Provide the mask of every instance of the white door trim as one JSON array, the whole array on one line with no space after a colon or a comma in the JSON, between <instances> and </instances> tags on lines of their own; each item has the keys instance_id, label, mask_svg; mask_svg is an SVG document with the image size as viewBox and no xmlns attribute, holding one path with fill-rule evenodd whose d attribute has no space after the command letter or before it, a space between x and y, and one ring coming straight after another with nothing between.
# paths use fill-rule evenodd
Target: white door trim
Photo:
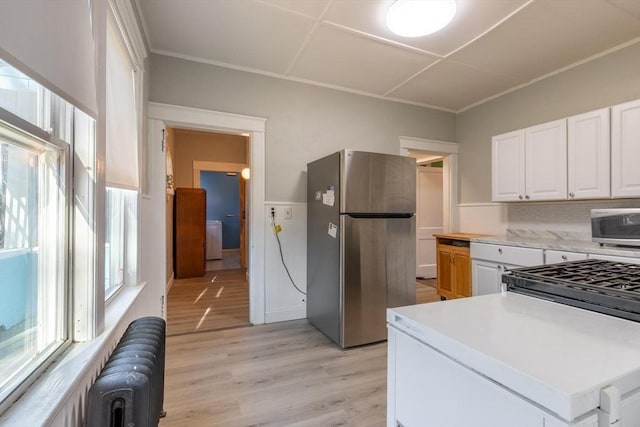
<instances>
[{"instance_id":1,"label":"white door trim","mask_svg":"<svg viewBox=\"0 0 640 427\"><path fill-rule=\"evenodd\" d=\"M457 163L458 143L402 136L399 139L399 147L400 155L407 156L410 150L423 151L441 154L444 156L443 161L443 233L448 233L457 230L459 226L458 221L457 201L458 197L457 190L458 186L457 179Z\"/></svg>"},{"instance_id":2,"label":"white door trim","mask_svg":"<svg viewBox=\"0 0 640 427\"><path fill-rule=\"evenodd\" d=\"M262 118L193 108L182 106L148 102L148 117L163 121L166 126L240 134L248 132L250 136L249 147L249 166L251 170L251 177L247 190L249 200L248 221L248 267L250 298L249 305L250 323L255 324L263 324L265 317L265 291L264 270L265 248L265 139L266 119Z\"/></svg>"}]
</instances>

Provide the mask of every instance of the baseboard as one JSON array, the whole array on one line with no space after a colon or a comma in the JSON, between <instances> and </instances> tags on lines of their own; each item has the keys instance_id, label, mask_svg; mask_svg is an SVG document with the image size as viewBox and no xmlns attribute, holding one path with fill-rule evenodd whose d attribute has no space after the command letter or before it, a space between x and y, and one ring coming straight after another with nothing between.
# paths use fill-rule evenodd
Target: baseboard
<instances>
[{"instance_id":1,"label":"baseboard","mask_svg":"<svg viewBox=\"0 0 640 427\"><path fill-rule=\"evenodd\" d=\"M304 308L297 308L286 310L282 310L271 312L265 312L265 323L271 323L291 320L306 319L306 307Z\"/></svg>"}]
</instances>

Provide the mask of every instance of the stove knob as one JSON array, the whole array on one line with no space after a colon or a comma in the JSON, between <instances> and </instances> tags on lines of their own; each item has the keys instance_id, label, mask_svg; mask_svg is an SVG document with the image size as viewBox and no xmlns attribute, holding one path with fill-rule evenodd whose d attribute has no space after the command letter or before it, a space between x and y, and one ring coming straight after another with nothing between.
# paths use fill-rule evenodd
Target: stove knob
<instances>
[{"instance_id":1,"label":"stove knob","mask_svg":"<svg viewBox=\"0 0 640 427\"><path fill-rule=\"evenodd\" d=\"M567 259L568 259L566 255L562 255L561 258L562 260L567 261Z\"/></svg>"}]
</instances>

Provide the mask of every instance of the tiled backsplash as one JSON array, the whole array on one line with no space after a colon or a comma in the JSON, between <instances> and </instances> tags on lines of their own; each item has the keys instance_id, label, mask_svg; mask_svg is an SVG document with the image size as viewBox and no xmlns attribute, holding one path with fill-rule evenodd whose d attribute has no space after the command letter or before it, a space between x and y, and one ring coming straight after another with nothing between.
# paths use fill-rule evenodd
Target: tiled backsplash
<instances>
[{"instance_id":1,"label":"tiled backsplash","mask_svg":"<svg viewBox=\"0 0 640 427\"><path fill-rule=\"evenodd\" d=\"M596 208L626 208L635 207L640 208L640 199L626 199L622 200L602 200L570 202L520 203L508 204L508 232L515 235L532 234L546 237L576 240L591 240L590 215L590 210Z\"/></svg>"}]
</instances>

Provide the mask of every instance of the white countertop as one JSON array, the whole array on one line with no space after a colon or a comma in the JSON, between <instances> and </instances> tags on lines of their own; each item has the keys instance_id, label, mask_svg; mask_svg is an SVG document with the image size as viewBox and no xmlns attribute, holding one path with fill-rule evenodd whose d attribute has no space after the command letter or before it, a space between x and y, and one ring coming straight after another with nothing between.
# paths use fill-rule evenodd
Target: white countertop
<instances>
[{"instance_id":1,"label":"white countertop","mask_svg":"<svg viewBox=\"0 0 640 427\"><path fill-rule=\"evenodd\" d=\"M473 238L471 242L495 244L503 245L568 251L608 255L612 256L635 257L640 257L640 247L615 246L611 245L600 246L600 244L592 241L584 240L574 240L555 238L536 237L530 236L507 235L505 236L497 236Z\"/></svg>"},{"instance_id":2,"label":"white countertop","mask_svg":"<svg viewBox=\"0 0 640 427\"><path fill-rule=\"evenodd\" d=\"M620 319L523 295L508 292L504 293L389 309L387 315L388 322L453 359L537 403L567 420L571 420L599 406L599 389L609 385L615 385L622 394L640 388L640 323Z\"/></svg>"}]
</instances>

